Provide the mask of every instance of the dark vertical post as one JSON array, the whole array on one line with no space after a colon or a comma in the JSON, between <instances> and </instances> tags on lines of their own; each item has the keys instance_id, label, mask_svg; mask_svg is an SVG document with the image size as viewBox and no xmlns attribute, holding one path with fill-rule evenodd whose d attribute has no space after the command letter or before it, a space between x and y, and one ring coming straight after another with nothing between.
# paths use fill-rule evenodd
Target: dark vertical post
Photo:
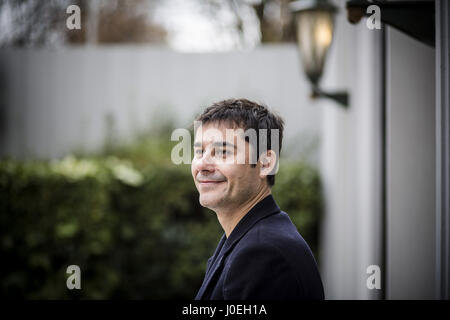
<instances>
[{"instance_id":1,"label":"dark vertical post","mask_svg":"<svg viewBox=\"0 0 450 320\"><path fill-rule=\"evenodd\" d=\"M450 91L450 50L449 46L450 38L450 6L448 0L436 0L435 4L436 20L436 299L449 299L450 275L450 207Z\"/></svg>"},{"instance_id":2,"label":"dark vertical post","mask_svg":"<svg viewBox=\"0 0 450 320\"><path fill-rule=\"evenodd\" d=\"M386 47L386 25L383 23L381 30L381 75L380 79L381 97L381 154L381 198L381 264L380 268L381 272L381 299L385 301L386 297L387 282L386 280L387 268L387 227L386 223L387 219L387 175L386 165L387 159L386 113L387 103L386 90L387 78Z\"/></svg>"}]
</instances>

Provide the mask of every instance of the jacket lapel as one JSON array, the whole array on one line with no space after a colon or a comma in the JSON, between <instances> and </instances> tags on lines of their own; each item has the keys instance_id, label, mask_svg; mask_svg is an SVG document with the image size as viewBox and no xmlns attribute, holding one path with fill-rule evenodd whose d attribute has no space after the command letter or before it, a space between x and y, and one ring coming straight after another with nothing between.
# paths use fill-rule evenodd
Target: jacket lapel
<instances>
[{"instance_id":1,"label":"jacket lapel","mask_svg":"<svg viewBox=\"0 0 450 320\"><path fill-rule=\"evenodd\" d=\"M213 255L208 260L206 272L207 275L209 273L213 262L216 260L217 260L217 256L218 256L223 246L227 239L225 235L226 234L223 234L217 246Z\"/></svg>"},{"instance_id":2,"label":"jacket lapel","mask_svg":"<svg viewBox=\"0 0 450 320\"><path fill-rule=\"evenodd\" d=\"M210 281L215 277L215 274L219 271L222 264L228 254L253 225L260 220L270 215L280 212L280 209L271 195L269 195L253 207L241 220L236 226L227 239L224 233L219 243L214 254L208 261L205 278L201 287L195 299L198 300L203 299L205 293L208 287L215 282Z\"/></svg>"},{"instance_id":3,"label":"jacket lapel","mask_svg":"<svg viewBox=\"0 0 450 320\"><path fill-rule=\"evenodd\" d=\"M214 270L213 273L217 268L218 264L216 263L212 264L212 262L216 260L217 262L217 257L227 238L226 238L225 234L223 234L217 246L213 255L208 259L206 271L204 279L201 287L195 298L197 300L202 299L203 296L208 284L209 284L210 280L211 272L211 268L215 269Z\"/></svg>"}]
</instances>

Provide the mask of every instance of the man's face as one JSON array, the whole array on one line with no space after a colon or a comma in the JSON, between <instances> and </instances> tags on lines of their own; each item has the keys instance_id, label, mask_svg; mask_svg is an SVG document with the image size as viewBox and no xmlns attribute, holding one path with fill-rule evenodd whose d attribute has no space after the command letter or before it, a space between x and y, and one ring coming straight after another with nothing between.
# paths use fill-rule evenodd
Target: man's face
<instances>
[{"instance_id":1,"label":"man's face","mask_svg":"<svg viewBox=\"0 0 450 320\"><path fill-rule=\"evenodd\" d=\"M194 157L191 168L194 181L200 195L200 204L215 211L220 210L233 210L254 197L265 185L265 177L260 177L260 163L253 167L249 162L249 155L252 150L251 145L240 135L230 134L231 127L227 127L225 124L213 123L202 125L201 129L197 129L194 144Z\"/></svg>"}]
</instances>

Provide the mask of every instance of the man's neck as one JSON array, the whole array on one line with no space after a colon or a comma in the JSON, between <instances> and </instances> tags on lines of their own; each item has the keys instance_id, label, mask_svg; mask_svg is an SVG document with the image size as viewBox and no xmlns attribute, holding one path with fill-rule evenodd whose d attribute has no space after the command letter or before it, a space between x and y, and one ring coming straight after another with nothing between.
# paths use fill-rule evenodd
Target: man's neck
<instances>
[{"instance_id":1,"label":"man's neck","mask_svg":"<svg viewBox=\"0 0 450 320\"><path fill-rule=\"evenodd\" d=\"M269 188L265 188L260 191L256 196L231 211L225 211L221 210L216 212L219 222L224 230L227 239L231 233L236 226L243 217L258 203L272 193L270 187Z\"/></svg>"}]
</instances>

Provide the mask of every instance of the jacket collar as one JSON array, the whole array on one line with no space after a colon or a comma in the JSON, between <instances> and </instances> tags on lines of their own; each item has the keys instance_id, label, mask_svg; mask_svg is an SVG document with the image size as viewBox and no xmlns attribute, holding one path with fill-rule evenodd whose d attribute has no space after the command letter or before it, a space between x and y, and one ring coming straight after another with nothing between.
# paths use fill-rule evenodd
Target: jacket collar
<instances>
[{"instance_id":1,"label":"jacket collar","mask_svg":"<svg viewBox=\"0 0 450 320\"><path fill-rule=\"evenodd\" d=\"M225 247L223 251L225 255L229 250L233 248L236 243L241 239L254 224L260 220L272 214L276 213L280 211L280 209L276 203L272 195L268 195L268 196L259 202L240 220L224 243Z\"/></svg>"},{"instance_id":2,"label":"jacket collar","mask_svg":"<svg viewBox=\"0 0 450 320\"><path fill-rule=\"evenodd\" d=\"M220 240L215 252L208 263L208 265L204 281L195 299L202 299L212 279L219 269L225 257L254 224L260 220L268 216L281 211L274 199L272 195L269 195L254 206L239 222L233 230L227 239L224 233ZM214 261L212 265L209 263Z\"/></svg>"}]
</instances>

